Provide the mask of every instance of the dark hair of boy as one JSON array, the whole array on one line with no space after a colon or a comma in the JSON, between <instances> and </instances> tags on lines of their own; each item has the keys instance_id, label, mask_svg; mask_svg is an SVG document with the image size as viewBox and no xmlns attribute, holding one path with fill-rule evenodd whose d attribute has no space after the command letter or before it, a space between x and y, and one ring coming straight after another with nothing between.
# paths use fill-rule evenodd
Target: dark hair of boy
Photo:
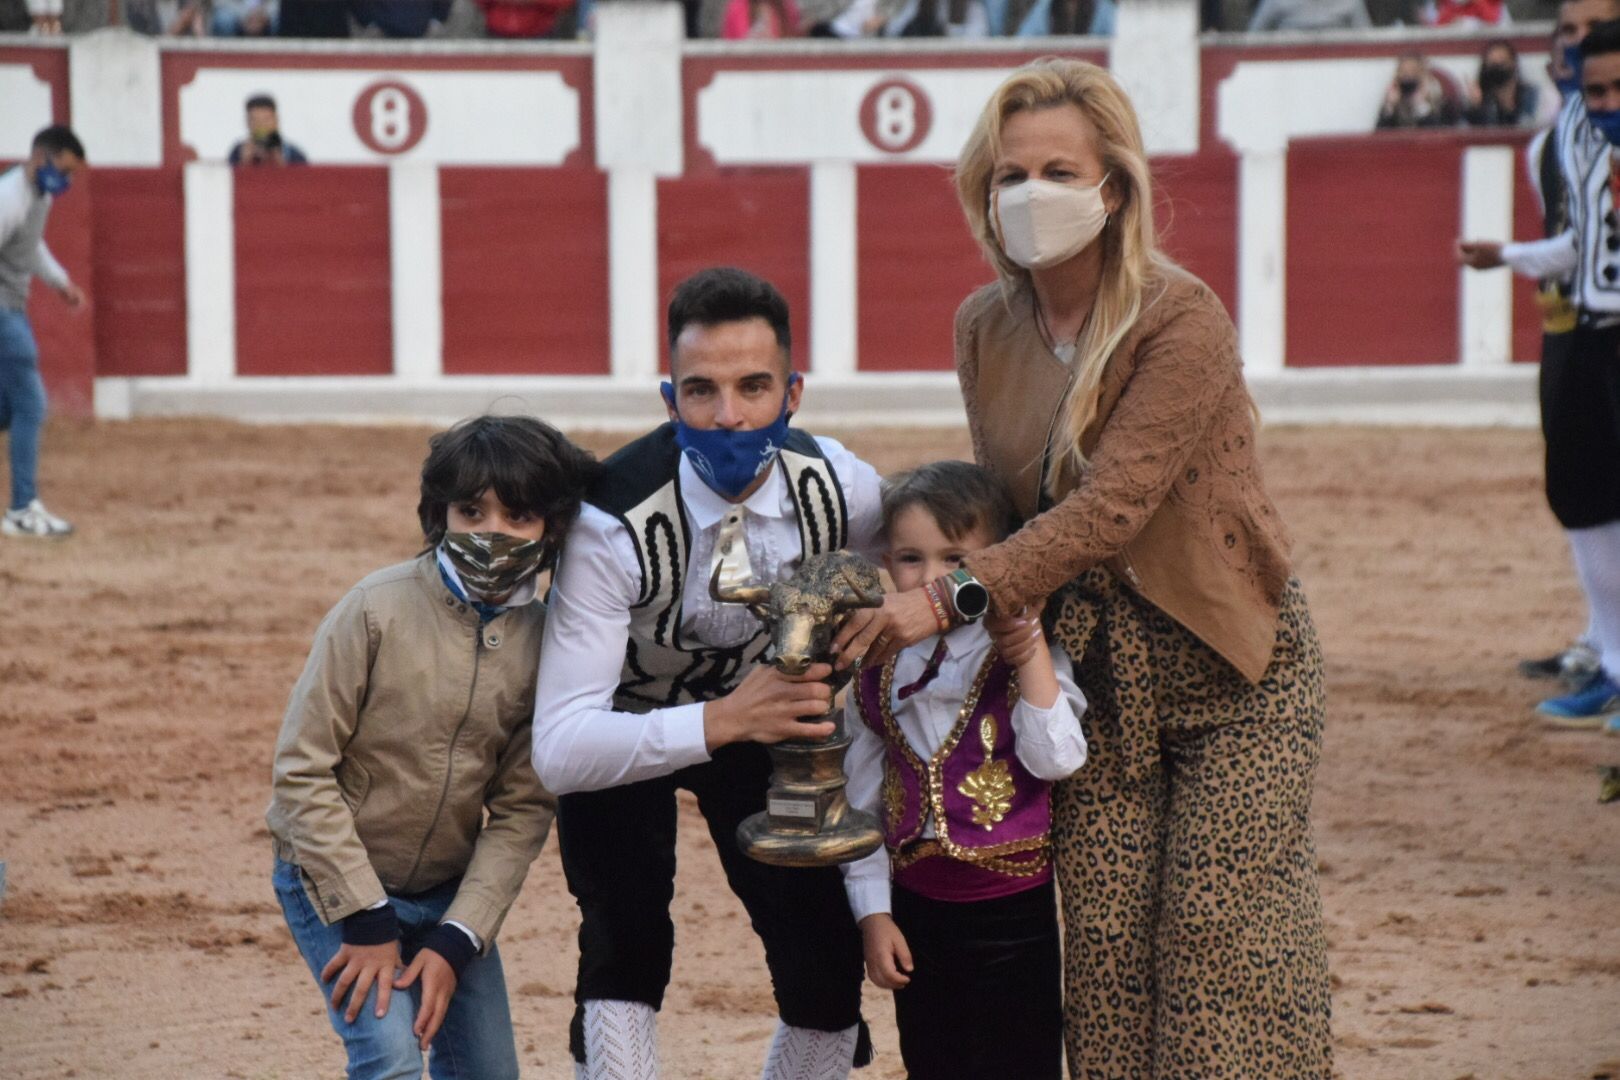
<instances>
[{"instance_id":1,"label":"dark hair of boy","mask_svg":"<svg viewBox=\"0 0 1620 1080\"><path fill-rule=\"evenodd\" d=\"M427 551L438 545L446 533L448 506L477 498L491 488L509 511L531 513L545 520L547 540L564 536L577 517L584 494L594 480L599 467L595 457L575 445L550 425L531 417L484 415L461 422L429 439L430 450L422 468L418 512ZM550 545L553 557L561 544Z\"/></svg>"},{"instance_id":2,"label":"dark hair of boy","mask_svg":"<svg viewBox=\"0 0 1620 1080\"><path fill-rule=\"evenodd\" d=\"M277 111L277 106L273 97L267 94L257 94L248 98L245 104L245 110L251 110L257 108L264 108L273 112Z\"/></svg>"},{"instance_id":3,"label":"dark hair of boy","mask_svg":"<svg viewBox=\"0 0 1620 1080\"><path fill-rule=\"evenodd\" d=\"M965 461L947 460L927 464L885 479L881 497L883 529L886 536L901 512L912 506L921 506L929 513L945 536L955 542L981 526L997 543L1021 528L1022 521L1008 489L999 477L983 467Z\"/></svg>"},{"instance_id":4,"label":"dark hair of boy","mask_svg":"<svg viewBox=\"0 0 1620 1080\"><path fill-rule=\"evenodd\" d=\"M83 161L87 161L84 148L80 140L70 128L64 125L53 125L40 130L34 137L31 144L32 150L43 149L48 154L55 154L65 151L70 152Z\"/></svg>"},{"instance_id":5,"label":"dark hair of boy","mask_svg":"<svg viewBox=\"0 0 1620 1080\"><path fill-rule=\"evenodd\" d=\"M710 326L756 318L764 319L773 331L785 365L789 362L791 343L788 304L779 291L769 282L747 271L732 267L716 267L697 272L677 286L670 300L667 315L668 339L673 361L677 340L688 325Z\"/></svg>"},{"instance_id":6,"label":"dark hair of boy","mask_svg":"<svg viewBox=\"0 0 1620 1080\"><path fill-rule=\"evenodd\" d=\"M1580 45L1580 54L1583 59L1620 52L1620 19L1595 24Z\"/></svg>"}]
</instances>

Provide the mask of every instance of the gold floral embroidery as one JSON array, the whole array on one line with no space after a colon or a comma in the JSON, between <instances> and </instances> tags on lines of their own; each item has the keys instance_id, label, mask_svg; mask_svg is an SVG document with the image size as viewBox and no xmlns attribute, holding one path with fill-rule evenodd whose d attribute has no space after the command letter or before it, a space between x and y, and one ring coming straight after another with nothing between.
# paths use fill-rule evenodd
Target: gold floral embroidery
<instances>
[{"instance_id":1,"label":"gold floral embroidery","mask_svg":"<svg viewBox=\"0 0 1620 1080\"><path fill-rule=\"evenodd\" d=\"M987 715L982 720L979 734L985 757L981 765L966 776L957 788L960 793L974 802L973 822L988 831L1010 811L1015 791L1008 764L993 757L998 725L994 717Z\"/></svg>"},{"instance_id":2,"label":"gold floral embroidery","mask_svg":"<svg viewBox=\"0 0 1620 1080\"><path fill-rule=\"evenodd\" d=\"M897 834L902 823L904 811L904 787L898 769L889 761L884 761L881 792L886 822L886 831L891 835Z\"/></svg>"}]
</instances>

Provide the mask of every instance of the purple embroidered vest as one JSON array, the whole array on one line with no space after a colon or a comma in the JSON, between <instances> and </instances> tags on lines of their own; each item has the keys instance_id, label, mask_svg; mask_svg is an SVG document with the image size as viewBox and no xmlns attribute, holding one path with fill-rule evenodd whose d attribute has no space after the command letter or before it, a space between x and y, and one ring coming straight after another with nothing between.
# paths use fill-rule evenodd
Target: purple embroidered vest
<instances>
[{"instance_id":1,"label":"purple embroidered vest","mask_svg":"<svg viewBox=\"0 0 1620 1080\"><path fill-rule=\"evenodd\" d=\"M860 718L885 744L882 796L885 839L896 883L934 900L967 901L1010 895L1043 883L1050 878L1050 784L1028 773L1015 754L1011 714L1018 695L1015 672L991 651L967 691L955 726L931 760L919 758L892 715L894 661L879 669L863 670L855 689ZM932 818L935 837L923 838L924 825Z\"/></svg>"}]
</instances>

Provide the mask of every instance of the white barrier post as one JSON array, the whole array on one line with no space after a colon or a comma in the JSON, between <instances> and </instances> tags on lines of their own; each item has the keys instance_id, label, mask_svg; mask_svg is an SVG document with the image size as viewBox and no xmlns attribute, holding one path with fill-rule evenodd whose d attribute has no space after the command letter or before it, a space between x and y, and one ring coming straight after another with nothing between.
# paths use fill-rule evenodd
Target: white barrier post
<instances>
[{"instance_id":1,"label":"white barrier post","mask_svg":"<svg viewBox=\"0 0 1620 1080\"><path fill-rule=\"evenodd\" d=\"M160 59L157 41L119 27L71 37L69 47L69 82L72 126L83 142L91 163L114 166L156 166L162 164L162 94Z\"/></svg>"},{"instance_id":2,"label":"white barrier post","mask_svg":"<svg viewBox=\"0 0 1620 1080\"><path fill-rule=\"evenodd\" d=\"M1512 273L1505 269L1480 273L1464 267L1459 270L1459 322L1460 362L1467 367L1498 367L1510 364L1512 357ZM1466 148L1462 161L1462 231L1465 238L1504 242L1512 239L1514 180L1514 152L1510 146L1478 146Z\"/></svg>"},{"instance_id":3,"label":"white barrier post","mask_svg":"<svg viewBox=\"0 0 1620 1080\"><path fill-rule=\"evenodd\" d=\"M619 380L655 378L658 364L657 178L679 176L684 170L681 59L684 25L683 9L677 4L620 0L595 7L594 97L596 150L599 166L608 173L610 337L612 374Z\"/></svg>"},{"instance_id":4,"label":"white barrier post","mask_svg":"<svg viewBox=\"0 0 1620 1080\"><path fill-rule=\"evenodd\" d=\"M396 161L389 166L390 262L394 376L412 382L434 382L443 375L443 321L441 225L438 164L430 161Z\"/></svg>"},{"instance_id":5,"label":"white barrier post","mask_svg":"<svg viewBox=\"0 0 1620 1080\"><path fill-rule=\"evenodd\" d=\"M1238 321L1241 349L1246 367L1255 372L1278 372L1284 369L1286 354L1286 195L1287 152L1283 150L1245 151L1240 159L1239 180L1238 250L1240 311Z\"/></svg>"},{"instance_id":6,"label":"white barrier post","mask_svg":"<svg viewBox=\"0 0 1620 1080\"><path fill-rule=\"evenodd\" d=\"M819 161L812 164L810 180L810 252L811 272L810 293L812 353L811 370L819 377L841 377L855 374L858 345L858 285L857 188L855 164L845 161Z\"/></svg>"},{"instance_id":7,"label":"white barrier post","mask_svg":"<svg viewBox=\"0 0 1620 1080\"><path fill-rule=\"evenodd\" d=\"M211 385L230 383L236 372L234 186L231 166L221 162L192 162L184 167L185 272L187 313L188 375L193 382Z\"/></svg>"},{"instance_id":8,"label":"white barrier post","mask_svg":"<svg viewBox=\"0 0 1620 1080\"><path fill-rule=\"evenodd\" d=\"M1201 106L1199 28L1199 6L1196 0L1128 0L1118 5L1115 32L1109 47L1109 68L1129 94L1140 119L1145 146L1150 154L1194 154L1199 148Z\"/></svg>"}]
</instances>

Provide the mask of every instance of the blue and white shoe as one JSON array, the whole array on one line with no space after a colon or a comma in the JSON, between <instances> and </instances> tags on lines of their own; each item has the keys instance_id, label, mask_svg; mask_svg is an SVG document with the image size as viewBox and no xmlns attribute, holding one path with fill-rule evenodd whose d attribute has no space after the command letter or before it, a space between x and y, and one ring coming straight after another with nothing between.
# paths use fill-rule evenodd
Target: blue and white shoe
<instances>
[{"instance_id":1,"label":"blue and white shoe","mask_svg":"<svg viewBox=\"0 0 1620 1080\"><path fill-rule=\"evenodd\" d=\"M1604 728L1606 723L1620 716L1620 686L1601 670L1590 678L1584 686L1570 694L1545 700L1537 706L1536 711L1546 718L1548 723L1558 727L1595 730Z\"/></svg>"}]
</instances>

